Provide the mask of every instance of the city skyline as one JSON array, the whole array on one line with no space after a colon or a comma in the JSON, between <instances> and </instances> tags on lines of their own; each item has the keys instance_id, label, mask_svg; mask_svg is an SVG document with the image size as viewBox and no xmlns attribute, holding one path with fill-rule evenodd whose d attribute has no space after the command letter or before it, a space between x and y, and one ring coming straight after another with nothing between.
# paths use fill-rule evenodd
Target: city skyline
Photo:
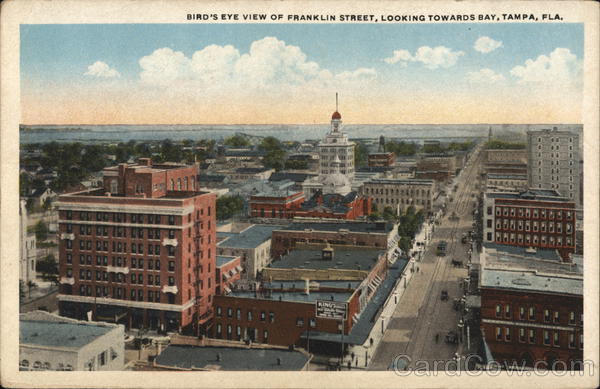
<instances>
[{"instance_id":1,"label":"city skyline","mask_svg":"<svg viewBox=\"0 0 600 389\"><path fill-rule=\"evenodd\" d=\"M334 92L340 92L340 109L345 123L521 123L545 121L549 123L581 122L583 44L583 26L579 24L543 25L539 24L329 25L21 25L21 52L22 124L239 124L246 123L267 124L326 123L334 107Z\"/></svg>"}]
</instances>

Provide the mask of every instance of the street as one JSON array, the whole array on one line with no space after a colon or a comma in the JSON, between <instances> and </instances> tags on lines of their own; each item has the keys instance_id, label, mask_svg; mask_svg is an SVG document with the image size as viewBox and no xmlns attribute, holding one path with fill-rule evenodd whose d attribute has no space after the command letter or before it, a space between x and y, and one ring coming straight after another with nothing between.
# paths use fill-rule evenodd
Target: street
<instances>
[{"instance_id":1,"label":"street","mask_svg":"<svg viewBox=\"0 0 600 389\"><path fill-rule=\"evenodd\" d=\"M369 370L387 370L398 355L407 355L408 367L415 368L415 361L427 361L431 363L435 360L451 360L458 348L458 343L445 343L445 336L449 330L458 332L459 312L453 309L453 300L463 297L461 282L467 275L466 265L468 258L467 252L471 245L461 243L462 234L472 229L472 214L476 191L477 173L480 161L480 147L478 147L457 180L457 190L449 194L454 200L447 203L446 212L433 232L432 240L418 265L420 270L411 281L410 285L402 297L374 357L369 366ZM448 244L445 256L437 257L436 252L437 244L444 239ZM456 267L451 264L452 259L462 260L463 266ZM448 292L448 299L444 301L440 299L443 290ZM454 211L458 218L452 217Z\"/></svg>"}]
</instances>

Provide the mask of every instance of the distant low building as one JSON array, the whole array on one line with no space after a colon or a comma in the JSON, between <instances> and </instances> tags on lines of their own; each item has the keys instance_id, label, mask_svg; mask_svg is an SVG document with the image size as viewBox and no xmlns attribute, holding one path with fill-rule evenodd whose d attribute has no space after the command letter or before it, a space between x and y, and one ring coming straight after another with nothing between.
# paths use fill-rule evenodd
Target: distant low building
<instances>
[{"instance_id":1,"label":"distant low building","mask_svg":"<svg viewBox=\"0 0 600 389\"><path fill-rule=\"evenodd\" d=\"M511 188L519 190L525 190L528 188L527 175L519 174L487 174L486 179L487 177L486 186L489 187L494 187Z\"/></svg>"},{"instance_id":2,"label":"distant low building","mask_svg":"<svg viewBox=\"0 0 600 389\"><path fill-rule=\"evenodd\" d=\"M60 316L41 311L34 311L20 315L19 332L19 370L24 371L40 371L45 370L72 371L111 371L124 370L124 327L121 325L98 322L81 321Z\"/></svg>"},{"instance_id":3,"label":"distant low building","mask_svg":"<svg viewBox=\"0 0 600 389\"><path fill-rule=\"evenodd\" d=\"M271 259L270 255L271 239L272 231L281 227L274 225L252 225L238 233L230 232L218 232L217 237L218 241L217 246L217 254L220 256L238 256L241 258L242 273L242 278L247 279L254 279L259 271L270 263Z\"/></svg>"},{"instance_id":4,"label":"distant low building","mask_svg":"<svg viewBox=\"0 0 600 389\"><path fill-rule=\"evenodd\" d=\"M40 188L33 191L29 197L34 201L35 206L40 208L48 201L52 201L56 199L58 195L50 188Z\"/></svg>"},{"instance_id":5,"label":"distant low building","mask_svg":"<svg viewBox=\"0 0 600 389\"><path fill-rule=\"evenodd\" d=\"M271 169L255 167L244 167L242 168L238 168L231 172L227 174L232 182L237 182L244 181L252 179L267 180L270 176L275 170Z\"/></svg>"},{"instance_id":6,"label":"distant low building","mask_svg":"<svg viewBox=\"0 0 600 389\"><path fill-rule=\"evenodd\" d=\"M379 152L377 153L373 153L369 154L368 159L368 167L386 167L393 166L395 162L395 154L392 152Z\"/></svg>"},{"instance_id":7,"label":"distant low building","mask_svg":"<svg viewBox=\"0 0 600 389\"><path fill-rule=\"evenodd\" d=\"M397 213L402 212L412 205L417 211L422 210L426 213L432 212L434 200L437 196L437 186L434 180L404 179L385 179L373 179L365 182L363 186L363 191L364 195L373 198L373 203L377 205L379 211L382 212L385 207L390 207Z\"/></svg>"},{"instance_id":8,"label":"distant low building","mask_svg":"<svg viewBox=\"0 0 600 389\"><path fill-rule=\"evenodd\" d=\"M217 255L216 260L216 293L217 295L231 292L231 285L240 279L243 270L241 266L241 258L238 256L225 256Z\"/></svg>"},{"instance_id":9,"label":"distant low building","mask_svg":"<svg viewBox=\"0 0 600 389\"><path fill-rule=\"evenodd\" d=\"M368 216L371 212L371 198L360 195L356 192L352 191L345 195L334 193L324 194L319 190L312 198L304 202L301 206L295 213L295 217L314 217L353 220L364 216Z\"/></svg>"}]
</instances>

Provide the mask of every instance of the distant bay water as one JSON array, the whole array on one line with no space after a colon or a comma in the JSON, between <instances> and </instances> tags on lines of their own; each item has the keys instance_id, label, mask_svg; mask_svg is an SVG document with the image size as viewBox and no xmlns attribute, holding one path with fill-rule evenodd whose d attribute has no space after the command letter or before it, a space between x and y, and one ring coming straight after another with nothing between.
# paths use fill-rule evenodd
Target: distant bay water
<instances>
[{"instance_id":1,"label":"distant bay water","mask_svg":"<svg viewBox=\"0 0 600 389\"><path fill-rule=\"evenodd\" d=\"M321 139L329 130L329 124L313 124L311 125L45 125L21 126L20 135L20 143L74 142L93 143L99 142L158 141L169 138L174 141L211 139L216 140L223 139L238 133L260 136L274 136L281 140L302 141L309 139ZM557 125L531 124L525 125L477 124L425 125L390 124L386 125L352 124L343 126L343 130L352 138L377 138L382 135L390 139L402 139L408 141L421 142L426 139L462 140L475 137L487 137L490 126L495 136L513 136L522 140L527 130L550 128ZM581 125L558 125L562 129L581 131Z\"/></svg>"}]
</instances>

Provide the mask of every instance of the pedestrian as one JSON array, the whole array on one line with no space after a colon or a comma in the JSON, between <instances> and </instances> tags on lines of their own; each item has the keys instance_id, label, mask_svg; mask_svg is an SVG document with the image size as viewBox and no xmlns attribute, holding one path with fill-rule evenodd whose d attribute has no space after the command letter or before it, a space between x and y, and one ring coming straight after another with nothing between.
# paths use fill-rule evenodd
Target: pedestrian
<instances>
[{"instance_id":1,"label":"pedestrian","mask_svg":"<svg viewBox=\"0 0 600 389\"><path fill-rule=\"evenodd\" d=\"M438 343L439 339L439 333L436 333L435 338L435 342Z\"/></svg>"},{"instance_id":2,"label":"pedestrian","mask_svg":"<svg viewBox=\"0 0 600 389\"><path fill-rule=\"evenodd\" d=\"M417 273L421 270L419 269L421 268L417 267Z\"/></svg>"}]
</instances>

